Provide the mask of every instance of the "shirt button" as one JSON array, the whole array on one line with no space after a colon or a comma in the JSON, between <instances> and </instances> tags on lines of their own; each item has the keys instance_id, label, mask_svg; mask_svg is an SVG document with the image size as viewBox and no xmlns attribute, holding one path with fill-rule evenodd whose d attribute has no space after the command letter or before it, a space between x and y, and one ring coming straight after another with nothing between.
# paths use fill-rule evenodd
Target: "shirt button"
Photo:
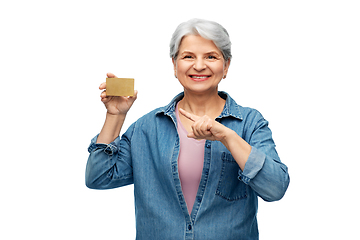
<instances>
[{"instance_id":1,"label":"shirt button","mask_svg":"<svg viewBox=\"0 0 360 240\"><path fill-rule=\"evenodd\" d=\"M193 228L192 227L191 225L188 225L188 229L189 231Z\"/></svg>"}]
</instances>

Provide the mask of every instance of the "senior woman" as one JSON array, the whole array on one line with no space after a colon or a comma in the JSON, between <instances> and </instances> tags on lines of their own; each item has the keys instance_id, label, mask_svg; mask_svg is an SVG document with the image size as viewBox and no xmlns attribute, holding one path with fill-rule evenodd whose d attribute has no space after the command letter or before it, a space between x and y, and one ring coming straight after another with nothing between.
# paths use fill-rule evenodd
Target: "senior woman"
<instances>
[{"instance_id":1,"label":"senior woman","mask_svg":"<svg viewBox=\"0 0 360 240\"><path fill-rule=\"evenodd\" d=\"M257 211L258 203L258 196L267 201L275 201L282 198L289 184L289 177L287 168L279 159L268 123L257 110L240 106L226 92L218 92L218 84L226 77L231 60L230 41L227 31L217 23L205 20L193 19L179 25L171 39L170 50L175 76L185 90L175 97L167 106L159 108L145 115L130 126L120 139L119 136L126 114L136 99L137 91L133 97L107 97L105 90L100 96L107 109L106 119L100 134L93 139L89 148L89 156L86 171L86 184L89 188L100 189L109 189L134 184L136 222L136 239L187 239L210 240L258 239ZM106 90L106 84L102 83L100 89ZM115 77L112 73L107 77Z\"/></svg>"}]
</instances>

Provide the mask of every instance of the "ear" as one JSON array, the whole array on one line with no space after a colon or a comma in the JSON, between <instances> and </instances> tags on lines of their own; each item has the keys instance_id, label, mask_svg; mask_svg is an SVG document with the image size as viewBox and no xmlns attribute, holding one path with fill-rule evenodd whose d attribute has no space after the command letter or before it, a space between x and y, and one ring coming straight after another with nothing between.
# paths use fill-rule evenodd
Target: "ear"
<instances>
[{"instance_id":1,"label":"ear","mask_svg":"<svg viewBox=\"0 0 360 240\"><path fill-rule=\"evenodd\" d=\"M174 66L174 74L177 79L176 65L176 61L173 57L172 60L172 62Z\"/></svg>"},{"instance_id":2,"label":"ear","mask_svg":"<svg viewBox=\"0 0 360 240\"><path fill-rule=\"evenodd\" d=\"M224 75L227 75L230 64L230 59L229 59L225 62L224 71Z\"/></svg>"}]
</instances>

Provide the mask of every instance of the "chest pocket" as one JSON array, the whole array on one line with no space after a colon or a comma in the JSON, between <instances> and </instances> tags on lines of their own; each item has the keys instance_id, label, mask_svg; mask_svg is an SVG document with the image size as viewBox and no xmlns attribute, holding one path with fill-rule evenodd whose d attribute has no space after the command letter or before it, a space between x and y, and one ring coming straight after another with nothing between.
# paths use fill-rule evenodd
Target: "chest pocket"
<instances>
[{"instance_id":1,"label":"chest pocket","mask_svg":"<svg viewBox=\"0 0 360 240\"><path fill-rule=\"evenodd\" d=\"M239 166L230 153L223 152L221 157L222 159L222 165L220 178L216 192L216 196L217 195L229 201L233 201L242 199L247 197L247 185L238 179Z\"/></svg>"}]
</instances>

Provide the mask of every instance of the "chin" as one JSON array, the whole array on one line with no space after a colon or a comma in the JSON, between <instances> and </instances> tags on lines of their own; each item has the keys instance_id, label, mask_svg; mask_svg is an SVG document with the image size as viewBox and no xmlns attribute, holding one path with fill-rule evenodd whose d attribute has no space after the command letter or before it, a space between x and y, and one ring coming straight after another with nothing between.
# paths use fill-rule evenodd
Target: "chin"
<instances>
[{"instance_id":1,"label":"chin","mask_svg":"<svg viewBox=\"0 0 360 240\"><path fill-rule=\"evenodd\" d=\"M215 87L206 88L198 86L196 87L197 86L193 86L191 87L184 87L184 91L191 93L198 94L207 94L216 93L217 95L218 88L217 86Z\"/></svg>"}]
</instances>

